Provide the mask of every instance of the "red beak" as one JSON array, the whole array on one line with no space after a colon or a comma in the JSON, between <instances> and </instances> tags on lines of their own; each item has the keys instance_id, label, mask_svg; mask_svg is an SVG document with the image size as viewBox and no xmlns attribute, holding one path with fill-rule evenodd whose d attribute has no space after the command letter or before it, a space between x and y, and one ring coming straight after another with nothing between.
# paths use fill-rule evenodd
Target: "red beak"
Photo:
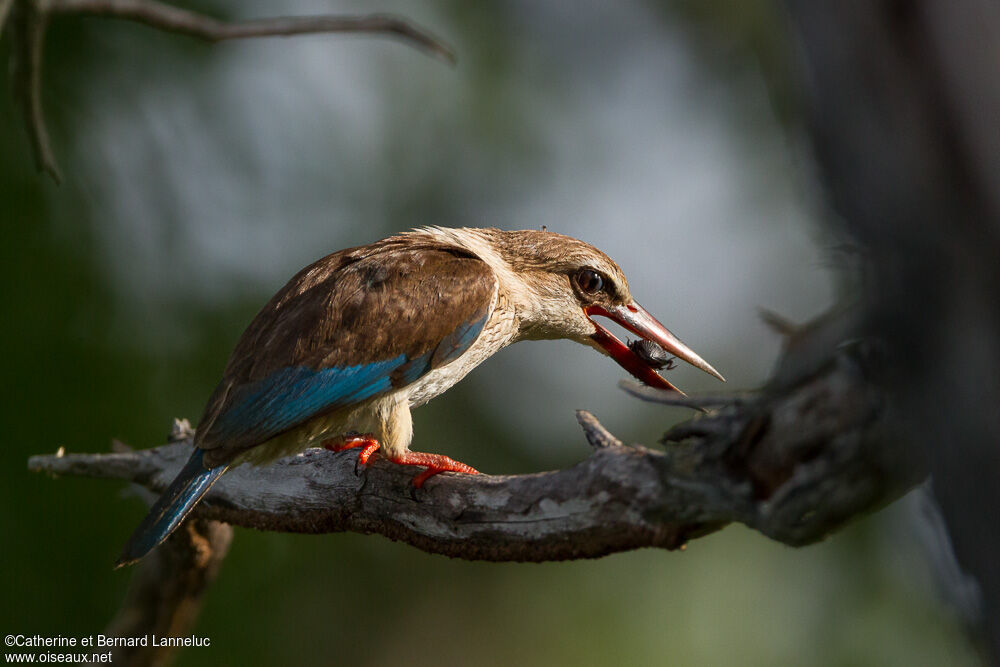
<instances>
[{"instance_id":1,"label":"red beak","mask_svg":"<svg viewBox=\"0 0 1000 667\"><path fill-rule=\"evenodd\" d=\"M607 317L641 338L655 343L671 354L721 380L726 381L716 370L675 336L663 325L638 304L633 303L628 305L616 306L609 309L602 306L589 306L583 309L588 316L595 315ZM650 386L674 391L684 394L636 355L632 350L609 331L591 318L596 330L591 336L595 343L607 352L616 362L637 379Z\"/></svg>"}]
</instances>

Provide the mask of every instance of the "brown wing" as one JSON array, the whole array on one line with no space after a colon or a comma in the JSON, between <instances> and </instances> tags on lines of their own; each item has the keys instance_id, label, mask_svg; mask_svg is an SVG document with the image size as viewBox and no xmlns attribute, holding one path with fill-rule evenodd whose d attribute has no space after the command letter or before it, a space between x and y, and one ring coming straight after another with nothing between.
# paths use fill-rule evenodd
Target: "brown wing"
<instances>
[{"instance_id":1,"label":"brown wing","mask_svg":"<svg viewBox=\"0 0 1000 667\"><path fill-rule=\"evenodd\" d=\"M222 380L210 399L196 435L196 445L208 451L205 461L215 466L276 435L324 413L366 400L413 382L423 374L456 358L474 342L491 311L498 280L486 263L463 250L434 245L419 245L395 237L369 246L333 253L301 271L264 306L244 333L229 360Z\"/></svg>"}]
</instances>

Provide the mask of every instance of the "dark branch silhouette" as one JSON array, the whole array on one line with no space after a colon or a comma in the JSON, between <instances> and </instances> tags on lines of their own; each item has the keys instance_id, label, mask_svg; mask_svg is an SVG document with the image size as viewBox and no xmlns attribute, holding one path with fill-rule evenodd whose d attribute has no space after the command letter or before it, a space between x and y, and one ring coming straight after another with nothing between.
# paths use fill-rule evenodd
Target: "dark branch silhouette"
<instances>
[{"instance_id":1,"label":"dark branch silhouette","mask_svg":"<svg viewBox=\"0 0 1000 667\"><path fill-rule=\"evenodd\" d=\"M354 33L394 37L454 64L455 58L452 49L423 29L400 17L389 15L342 16L326 15L270 18L238 21L225 21L153 0L0 0L0 33L10 12L9 32L12 39L12 60L13 88L21 103L24 121L38 168L51 176L57 183L61 182L61 174L51 146L43 111L41 96L43 46L47 21L54 16L93 16L133 21L160 30L178 33L215 43L226 40L325 33Z\"/></svg>"},{"instance_id":2,"label":"dark branch silhouette","mask_svg":"<svg viewBox=\"0 0 1000 667\"><path fill-rule=\"evenodd\" d=\"M198 519L188 521L145 560L136 566L126 597L116 615L105 629L104 634L116 637L141 637L153 634L161 637L186 635L194 625L201 607L203 596L215 579L229 548L233 532L231 526L220 522ZM112 649L112 662L133 667L166 664L177 648L170 646L155 646L150 643L145 646L117 646Z\"/></svg>"},{"instance_id":3,"label":"dark branch silhouette","mask_svg":"<svg viewBox=\"0 0 1000 667\"><path fill-rule=\"evenodd\" d=\"M917 456L925 460L960 563L975 577L982 591L982 625L993 663L1000 662L1000 454L1000 148L1000 3L986 1L942 2L931 0L788 0L787 5L797 43L804 116L813 141L820 174L842 232L863 252L861 331L881 339L894 352L882 377L901 422L908 425L900 465Z\"/></svg>"}]
</instances>

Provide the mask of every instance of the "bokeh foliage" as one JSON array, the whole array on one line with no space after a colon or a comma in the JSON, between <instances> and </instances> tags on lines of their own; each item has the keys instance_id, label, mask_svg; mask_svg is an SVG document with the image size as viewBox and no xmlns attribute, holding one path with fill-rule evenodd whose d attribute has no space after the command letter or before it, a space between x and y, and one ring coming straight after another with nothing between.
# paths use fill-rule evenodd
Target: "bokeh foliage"
<instances>
[{"instance_id":1,"label":"bokeh foliage","mask_svg":"<svg viewBox=\"0 0 1000 667\"><path fill-rule=\"evenodd\" d=\"M936 602L919 555L898 525L906 517L898 510L886 517L873 517L816 547L792 551L736 527L696 543L686 553L636 552L595 561L536 565L466 563L427 555L376 537L354 535L294 536L239 531L219 581L209 596L196 632L211 638L212 648L181 652L178 664L383 664L393 661L444 664L958 664L972 660L957 622ZM97 21L61 20L49 34L44 92L48 118L68 182L58 189L34 171L18 113L9 94L0 95L0 221L3 231L3 425L3 604L0 627L11 633L81 636L100 632L123 596L129 572L110 570L118 548L141 515L141 506L110 483L75 479L50 480L25 471L26 456L66 446L73 451L103 451L113 436L140 447L162 442L174 415L197 417L240 330L277 285L271 275L289 275L316 255L315 248L296 250L263 277L226 289L196 281L150 296L124 281L120 265L135 261L127 246L108 245L109 211L93 188L103 172L82 173L102 160L78 134L96 117L122 110L90 93L95 87L129 96L133 87L201 97L198 108L210 113L218 83L208 79L214 59L233 57L237 45L226 52L138 27ZM562 66L520 33L558 30L521 3L446 3L400 7L460 46L460 69L432 75L457 79L466 106L459 126L411 105L379 110L385 140L379 144L375 183L336 174L335 195L356 198L356 209L373 214L361 239L424 223L477 224L478 209L494 209L507 184L545 178L552 159L540 138L538 115L570 113L558 99L521 100L517 83L530 70L559 90ZM739 117L738 96L761 71L780 124L765 126L745 142L784 142L776 127L795 128L794 105L785 75L783 25L769 3L651 3L642 14L703 63L704 86L738 91L717 97ZM465 458L493 473L566 465L587 454L568 414L561 419L562 449L537 452L526 444L532 431L491 406L521 389L500 366L489 365L460 388L415 414L418 431L438 451ZM349 39L345 49L393 49L362 84L403 90L411 104L425 94L407 82L406 63L423 57L395 45L376 47ZM236 140L230 158L249 196L258 186ZM185 237L168 226L155 229L158 243L184 257ZM679 416L643 412L645 433L654 434ZM148 155L149 167L134 178L154 181L166 169L163 156ZM148 202L151 217L179 204L167 190L161 200ZM721 353L734 366L748 352L730 335L732 348ZM236 4L204 3L206 11L252 13ZM331 228L321 250L333 250L345 235ZM275 218L269 223L294 236L294 221ZM349 125L322 128L333 137L354 131ZM302 173L314 176L329 165L305 164ZM327 6L292 6L287 11L325 11ZM747 171L771 168L767 161L745 163ZM312 197L330 196L319 184ZM142 127L141 108L130 121ZM490 381L494 369L507 385ZM266 262L248 253L246 263Z\"/></svg>"}]
</instances>

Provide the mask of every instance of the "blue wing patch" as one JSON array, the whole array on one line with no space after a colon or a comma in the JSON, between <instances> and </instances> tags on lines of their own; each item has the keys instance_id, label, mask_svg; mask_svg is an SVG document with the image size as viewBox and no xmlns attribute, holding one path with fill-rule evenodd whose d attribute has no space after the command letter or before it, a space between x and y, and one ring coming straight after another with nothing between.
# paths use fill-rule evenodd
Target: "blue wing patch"
<instances>
[{"instance_id":1,"label":"blue wing patch","mask_svg":"<svg viewBox=\"0 0 1000 667\"><path fill-rule=\"evenodd\" d=\"M428 362L431 367L435 368L454 360L470 347L484 327L486 320L486 314L480 319L460 326L442 340L431 355Z\"/></svg>"},{"instance_id":2,"label":"blue wing patch","mask_svg":"<svg viewBox=\"0 0 1000 667\"><path fill-rule=\"evenodd\" d=\"M388 360L350 366L314 370L303 366L284 368L261 380L238 387L225 400L226 405L209 428L211 441L224 442L233 438L261 443L322 413L353 405L412 383L431 370L456 359L469 348L483 328L486 320L485 314L481 319L459 327L431 350L413 359L403 354Z\"/></svg>"},{"instance_id":3,"label":"blue wing patch","mask_svg":"<svg viewBox=\"0 0 1000 667\"><path fill-rule=\"evenodd\" d=\"M358 403L391 389L391 373L408 362L404 354L393 359L362 365L315 370L300 366L282 369L259 381L240 387L211 427L215 438L224 439L230 436L252 433L262 442L298 424L319 413Z\"/></svg>"}]
</instances>

